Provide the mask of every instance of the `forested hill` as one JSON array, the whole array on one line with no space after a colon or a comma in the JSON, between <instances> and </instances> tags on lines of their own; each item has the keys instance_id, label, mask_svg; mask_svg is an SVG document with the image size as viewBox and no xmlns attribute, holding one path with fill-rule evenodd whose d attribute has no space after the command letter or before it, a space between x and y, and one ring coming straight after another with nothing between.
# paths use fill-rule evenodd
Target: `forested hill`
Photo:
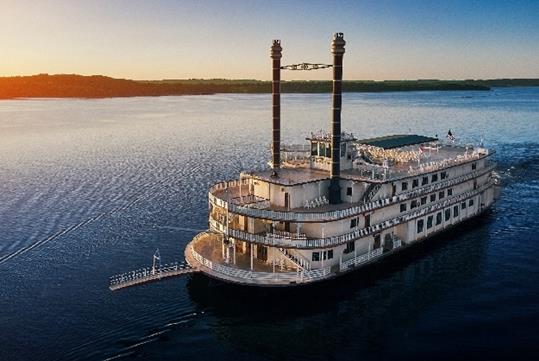
<instances>
[{"instance_id":1,"label":"forested hill","mask_svg":"<svg viewBox=\"0 0 539 361\"><path fill-rule=\"evenodd\" d=\"M186 80L139 81L123 79L118 79L102 76L87 76L63 74L59 75L40 74L32 76L0 77L0 98L5 99L12 98L59 97L96 98L142 96L189 95L224 93L271 93L271 82L254 80L234 80L218 79L200 80L194 79ZM488 90L493 86L539 86L539 79L495 79L493 80L458 80L454 81L438 80L373 81L343 81L343 92L375 92L398 91L453 90ZM331 92L332 85L330 81L283 81L281 87L283 93L322 93Z\"/></svg>"}]
</instances>

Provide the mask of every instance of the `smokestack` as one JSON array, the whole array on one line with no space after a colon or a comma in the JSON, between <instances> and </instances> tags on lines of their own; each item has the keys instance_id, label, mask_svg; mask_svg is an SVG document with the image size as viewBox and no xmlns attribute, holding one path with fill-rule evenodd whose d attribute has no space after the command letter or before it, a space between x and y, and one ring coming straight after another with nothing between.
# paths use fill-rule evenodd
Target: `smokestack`
<instances>
[{"instance_id":1,"label":"smokestack","mask_svg":"<svg viewBox=\"0 0 539 361\"><path fill-rule=\"evenodd\" d=\"M341 116L342 94L342 62L345 51L344 47L346 43L343 37L343 33L335 33L332 43L331 50L333 54L333 90L332 94L333 102L332 129L331 138L331 153L332 157L331 162L330 183L329 190L329 203L334 204L341 203L341 192L339 183L340 173L340 151L341 129Z\"/></svg>"},{"instance_id":2,"label":"smokestack","mask_svg":"<svg viewBox=\"0 0 539 361\"><path fill-rule=\"evenodd\" d=\"M271 48L272 68L273 73L272 90L272 102L273 108L272 112L273 122L272 149L272 168L277 170L280 166L280 75L282 51L280 40L273 40L273 44ZM273 174L277 175L276 172Z\"/></svg>"}]
</instances>

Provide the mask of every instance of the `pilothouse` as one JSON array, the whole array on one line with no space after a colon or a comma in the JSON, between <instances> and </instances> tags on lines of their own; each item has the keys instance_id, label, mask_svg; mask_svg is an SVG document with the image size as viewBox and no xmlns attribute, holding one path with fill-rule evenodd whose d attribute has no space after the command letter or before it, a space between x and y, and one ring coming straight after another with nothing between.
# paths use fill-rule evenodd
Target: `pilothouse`
<instances>
[{"instance_id":1,"label":"pilothouse","mask_svg":"<svg viewBox=\"0 0 539 361\"><path fill-rule=\"evenodd\" d=\"M452 133L449 140L410 134L385 136L367 139L341 131L342 68L345 45L343 33L336 33L330 46L334 61L332 65L306 63L281 66L282 50L280 40L274 40L271 50L273 76L272 91L272 154L267 171L243 171L238 178L216 184L209 190L209 229L197 235L186 247L185 256L188 263L195 270L222 281L252 286L290 286L307 284L336 277L393 254L486 211L494 203L494 164L490 159L492 152L482 146L458 145ZM333 68L332 117L329 131L309 132L305 145L280 145L280 70L309 70L329 67Z\"/></svg>"}]
</instances>

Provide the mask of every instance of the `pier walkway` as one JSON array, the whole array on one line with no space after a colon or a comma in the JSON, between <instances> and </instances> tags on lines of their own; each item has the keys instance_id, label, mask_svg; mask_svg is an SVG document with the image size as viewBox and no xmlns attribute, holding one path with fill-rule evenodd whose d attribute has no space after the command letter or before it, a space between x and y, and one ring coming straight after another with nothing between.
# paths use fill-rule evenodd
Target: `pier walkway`
<instances>
[{"instance_id":1,"label":"pier walkway","mask_svg":"<svg viewBox=\"0 0 539 361\"><path fill-rule=\"evenodd\" d=\"M163 279L182 275L197 272L197 270L192 268L186 263L172 263L174 264L167 265L157 268L149 267L125 273L111 277L109 287L112 292L120 289L134 286Z\"/></svg>"},{"instance_id":2,"label":"pier walkway","mask_svg":"<svg viewBox=\"0 0 539 361\"><path fill-rule=\"evenodd\" d=\"M161 257L157 249L153 257L153 263L152 267L148 267L125 273L113 276L110 279L109 289L113 291L142 284L161 280L161 279L174 277L196 272L199 271L185 262L168 264L161 266L160 261L161 261Z\"/></svg>"}]
</instances>

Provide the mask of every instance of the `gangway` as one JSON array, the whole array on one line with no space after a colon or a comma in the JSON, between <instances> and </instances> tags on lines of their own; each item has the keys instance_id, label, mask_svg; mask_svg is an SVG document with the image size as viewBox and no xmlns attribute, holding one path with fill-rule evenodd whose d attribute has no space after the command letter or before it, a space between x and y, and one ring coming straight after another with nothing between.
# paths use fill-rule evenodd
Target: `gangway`
<instances>
[{"instance_id":1,"label":"gangway","mask_svg":"<svg viewBox=\"0 0 539 361\"><path fill-rule=\"evenodd\" d=\"M113 276L110 279L109 289L112 291L156 281L166 278L174 277L197 272L198 270L191 267L185 262L177 262L169 264L161 265L161 258L158 248L153 256L153 262L152 267L149 267L136 270Z\"/></svg>"}]
</instances>

